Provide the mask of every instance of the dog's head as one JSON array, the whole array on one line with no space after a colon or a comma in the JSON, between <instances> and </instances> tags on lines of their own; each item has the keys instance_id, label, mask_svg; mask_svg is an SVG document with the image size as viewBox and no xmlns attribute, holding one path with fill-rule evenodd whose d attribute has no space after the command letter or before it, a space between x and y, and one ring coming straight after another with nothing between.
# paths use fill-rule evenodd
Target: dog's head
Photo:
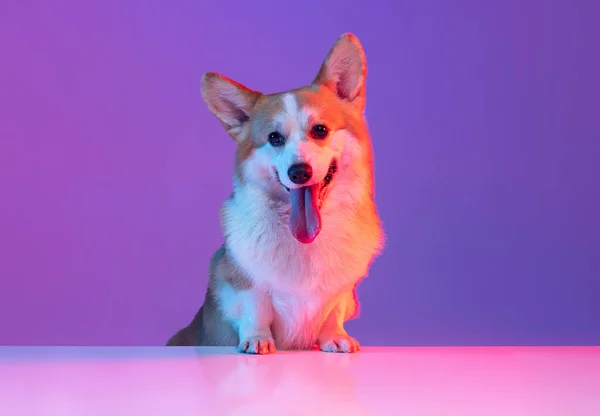
<instances>
[{"instance_id":1,"label":"dog's head","mask_svg":"<svg viewBox=\"0 0 600 416\"><path fill-rule=\"evenodd\" d=\"M302 243L311 243L321 231L321 210L335 184L345 178L346 190L352 195L353 188L364 188L368 194L372 187L371 147L364 117L366 64L363 48L357 38L350 34L343 34L334 44L311 85L277 94L262 94L216 73L206 73L202 80L202 95L209 109L218 119L237 144L236 177L240 186L252 186L264 190L271 197L291 204L290 228L295 238Z\"/></svg>"}]
</instances>

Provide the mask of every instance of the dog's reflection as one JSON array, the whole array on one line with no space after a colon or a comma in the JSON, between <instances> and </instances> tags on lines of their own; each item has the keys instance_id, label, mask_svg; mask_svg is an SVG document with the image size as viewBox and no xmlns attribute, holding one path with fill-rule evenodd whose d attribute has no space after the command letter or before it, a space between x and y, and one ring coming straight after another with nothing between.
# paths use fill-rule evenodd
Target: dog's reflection
<instances>
[{"instance_id":1,"label":"dog's reflection","mask_svg":"<svg viewBox=\"0 0 600 416\"><path fill-rule=\"evenodd\" d=\"M255 414L306 415L319 414L324 411L344 415L364 415L368 413L358 400L355 389L355 381L352 369L354 361L360 358L355 354L333 354L314 351L310 353L281 352L267 356L253 356L240 354L233 359L230 355L227 360L206 360L201 367L206 383L213 387L214 397L211 398L213 409L218 409L218 415L251 415Z\"/></svg>"}]
</instances>

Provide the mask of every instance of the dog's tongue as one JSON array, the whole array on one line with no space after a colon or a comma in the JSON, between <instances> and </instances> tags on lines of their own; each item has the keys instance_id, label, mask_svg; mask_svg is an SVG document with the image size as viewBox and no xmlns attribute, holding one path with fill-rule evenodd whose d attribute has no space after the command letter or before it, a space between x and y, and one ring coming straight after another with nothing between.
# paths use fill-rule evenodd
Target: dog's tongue
<instances>
[{"instance_id":1,"label":"dog's tongue","mask_svg":"<svg viewBox=\"0 0 600 416\"><path fill-rule=\"evenodd\" d=\"M319 233L321 229L321 219L318 204L318 196L320 188L319 184L295 189L290 189L291 206L290 229L295 238L300 242L306 244L313 242L316 237Z\"/></svg>"}]
</instances>

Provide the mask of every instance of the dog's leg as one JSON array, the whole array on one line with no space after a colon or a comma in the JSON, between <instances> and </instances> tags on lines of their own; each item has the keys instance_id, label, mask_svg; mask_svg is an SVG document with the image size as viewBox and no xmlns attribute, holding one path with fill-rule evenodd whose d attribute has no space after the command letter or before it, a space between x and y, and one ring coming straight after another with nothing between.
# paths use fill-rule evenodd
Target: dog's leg
<instances>
[{"instance_id":1,"label":"dog's leg","mask_svg":"<svg viewBox=\"0 0 600 416\"><path fill-rule=\"evenodd\" d=\"M330 352L336 352L351 353L360 351L360 346L357 340L350 336L348 334L344 327L344 323L353 316L355 315L357 308L357 304L352 291L341 296L325 320L320 330L317 342L321 351Z\"/></svg>"},{"instance_id":2,"label":"dog's leg","mask_svg":"<svg viewBox=\"0 0 600 416\"><path fill-rule=\"evenodd\" d=\"M238 321L239 336L240 342L238 346L238 351L251 354L266 354L275 352L275 343L270 329L274 315L272 303L268 293L259 289L253 288L239 292L241 309Z\"/></svg>"},{"instance_id":3,"label":"dog's leg","mask_svg":"<svg viewBox=\"0 0 600 416\"><path fill-rule=\"evenodd\" d=\"M207 315L204 324L213 331L206 330L208 338L215 342L231 338L228 330L223 331L222 318L234 327L230 328L238 334L238 351L253 354L265 354L275 352L275 344L270 328L274 315L272 303L269 293L261 288L256 286L252 280L236 263L224 244L215 254L212 259L207 301L213 301L210 305L219 310L216 314L212 308L206 309L214 312Z\"/></svg>"}]
</instances>

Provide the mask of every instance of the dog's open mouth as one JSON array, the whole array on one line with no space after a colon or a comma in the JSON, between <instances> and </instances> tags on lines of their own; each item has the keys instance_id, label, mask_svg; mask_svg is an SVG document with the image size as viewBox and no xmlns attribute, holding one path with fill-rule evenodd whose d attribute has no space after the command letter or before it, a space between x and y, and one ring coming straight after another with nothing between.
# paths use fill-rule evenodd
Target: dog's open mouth
<instances>
[{"instance_id":1,"label":"dog's open mouth","mask_svg":"<svg viewBox=\"0 0 600 416\"><path fill-rule=\"evenodd\" d=\"M320 185L320 190L318 202L319 208L322 206L325 194L329 185L333 179L337 171L337 160L333 159L330 164L328 171ZM276 169L273 169L276 178L280 185L288 192L290 192L290 188L289 188L283 184Z\"/></svg>"},{"instance_id":2,"label":"dog's open mouth","mask_svg":"<svg viewBox=\"0 0 600 416\"><path fill-rule=\"evenodd\" d=\"M320 210L323 204L328 189L337 171L337 163L334 158L330 164L329 168L322 182L313 185L290 189L284 186L275 170L275 174L279 182L290 194L291 209L290 218L290 229L294 237L300 242L306 244L313 242L321 230L321 221Z\"/></svg>"}]
</instances>

